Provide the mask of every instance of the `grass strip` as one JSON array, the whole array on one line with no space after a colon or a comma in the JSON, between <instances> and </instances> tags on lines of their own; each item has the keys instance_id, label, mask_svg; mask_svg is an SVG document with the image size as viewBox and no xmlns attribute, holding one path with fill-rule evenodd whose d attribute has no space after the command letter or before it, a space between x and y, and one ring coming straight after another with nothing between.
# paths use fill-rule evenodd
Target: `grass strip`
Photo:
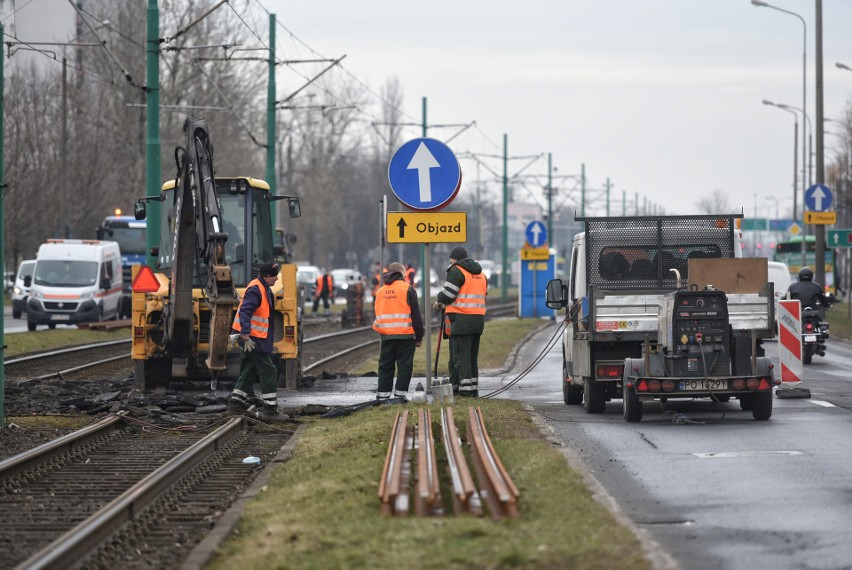
<instances>
[{"instance_id":1,"label":"grass strip","mask_svg":"<svg viewBox=\"0 0 852 570\"><path fill-rule=\"evenodd\" d=\"M55 329L53 330L40 330L32 332L5 334L5 339L7 347L5 353L6 357L56 348L130 338L130 329L107 331L80 329Z\"/></svg>"},{"instance_id":2,"label":"grass strip","mask_svg":"<svg viewBox=\"0 0 852 570\"><path fill-rule=\"evenodd\" d=\"M443 493L445 517L388 517L380 515L377 491L393 418L400 406L382 406L333 420L314 419L307 428L290 461L276 468L267 489L248 505L236 533L223 546L210 568L394 568L443 569L466 568L649 568L636 538L593 499L578 474L572 471L561 454L543 439L520 403L504 400L478 400L496 450L520 491L520 518L495 522L490 517L453 516L448 492ZM467 405L456 403L455 413L460 433L466 432ZM437 450L442 481L447 479L443 446L439 442ZM434 406L433 421L438 422L438 406ZM440 423L432 425L439 440Z\"/></svg>"}]
</instances>

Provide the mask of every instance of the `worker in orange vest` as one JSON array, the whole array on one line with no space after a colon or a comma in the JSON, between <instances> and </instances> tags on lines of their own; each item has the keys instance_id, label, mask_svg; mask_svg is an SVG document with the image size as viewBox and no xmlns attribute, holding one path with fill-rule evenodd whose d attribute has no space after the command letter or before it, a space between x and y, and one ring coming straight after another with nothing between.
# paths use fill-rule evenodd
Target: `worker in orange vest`
<instances>
[{"instance_id":1,"label":"worker in orange vest","mask_svg":"<svg viewBox=\"0 0 852 570\"><path fill-rule=\"evenodd\" d=\"M375 301L375 299L378 291L383 284L382 281L384 274L388 272L388 267L383 268L379 262L376 262L375 267L375 274L371 280L372 290L372 295Z\"/></svg>"},{"instance_id":2,"label":"worker in orange vest","mask_svg":"<svg viewBox=\"0 0 852 570\"><path fill-rule=\"evenodd\" d=\"M320 299L322 299L324 307L324 311L326 316L330 315L329 302L329 298L333 299L333 278L324 268L317 280L314 296L314 302L312 312L313 316L317 313L319 306Z\"/></svg>"},{"instance_id":3,"label":"worker in orange vest","mask_svg":"<svg viewBox=\"0 0 852 570\"><path fill-rule=\"evenodd\" d=\"M374 305L376 315L373 327L381 336L381 343L378 372L377 400L389 400L392 395L398 398L406 396L412 375L415 350L421 345L424 332L424 327L417 300L416 290L406 282L403 274L405 267L400 262L393 262L384 276L384 285L378 289ZM394 371L396 367L396 383L394 387Z\"/></svg>"},{"instance_id":4,"label":"worker in orange vest","mask_svg":"<svg viewBox=\"0 0 852 570\"><path fill-rule=\"evenodd\" d=\"M416 271L411 263L406 264L405 279L409 285L414 286L415 284L415 277Z\"/></svg>"},{"instance_id":5,"label":"worker in orange vest","mask_svg":"<svg viewBox=\"0 0 852 570\"><path fill-rule=\"evenodd\" d=\"M450 352L449 367L450 378L454 391L460 396L478 396L478 357L480 338L484 328L486 308L487 282L480 265L469 257L464 247L458 246L451 251L450 258L451 264L447 271L446 280L437 296L433 309L444 312L444 337L449 339Z\"/></svg>"},{"instance_id":6,"label":"worker in orange vest","mask_svg":"<svg viewBox=\"0 0 852 570\"><path fill-rule=\"evenodd\" d=\"M262 406L260 418L265 421L273 421L290 419L285 415L279 415L277 395L277 369L271 358L273 350L274 328L273 310L274 304L274 297L271 289L278 279L280 268L277 263L266 263L260 266L258 277L250 282L243 295L231 328L243 349L240 356L240 375L235 385L228 403L228 412L232 415L243 415L249 404L249 397L254 395L254 382L260 382Z\"/></svg>"}]
</instances>

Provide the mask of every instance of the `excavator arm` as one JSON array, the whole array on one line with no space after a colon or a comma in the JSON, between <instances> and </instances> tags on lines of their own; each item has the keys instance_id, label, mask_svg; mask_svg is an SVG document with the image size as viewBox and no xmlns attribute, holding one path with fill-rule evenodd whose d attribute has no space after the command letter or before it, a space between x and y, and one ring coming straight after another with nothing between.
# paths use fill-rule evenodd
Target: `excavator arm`
<instances>
[{"instance_id":1,"label":"excavator arm","mask_svg":"<svg viewBox=\"0 0 852 570\"><path fill-rule=\"evenodd\" d=\"M209 138L206 120L188 118L185 123L186 147L175 149L177 172L173 213L174 227L172 255L169 310L165 316L166 341L174 351L192 350L193 345L194 310L192 297L193 283L193 272L197 266L206 269L207 281L203 291L203 300L210 308L209 339L209 353L205 364L211 371L226 369L226 350L234 310L239 300L234 285L230 268L224 254L227 235L222 230L222 218L214 179L213 148Z\"/></svg>"}]
</instances>

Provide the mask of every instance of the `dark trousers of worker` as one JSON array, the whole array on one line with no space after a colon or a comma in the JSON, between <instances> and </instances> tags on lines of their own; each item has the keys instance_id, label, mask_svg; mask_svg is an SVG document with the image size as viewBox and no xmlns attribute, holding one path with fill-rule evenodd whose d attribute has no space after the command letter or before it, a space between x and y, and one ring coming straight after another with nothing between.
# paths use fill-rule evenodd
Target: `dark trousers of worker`
<instances>
[{"instance_id":1,"label":"dark trousers of worker","mask_svg":"<svg viewBox=\"0 0 852 570\"><path fill-rule=\"evenodd\" d=\"M259 381L261 389L261 399L265 409L277 409L277 368L273 362L270 354L253 351L240 353L240 375L235 385L231 398L247 407L250 397L254 395L253 384Z\"/></svg>"},{"instance_id":2,"label":"dark trousers of worker","mask_svg":"<svg viewBox=\"0 0 852 570\"><path fill-rule=\"evenodd\" d=\"M324 301L323 302L325 311L328 312L329 310L329 294L322 294L315 298L312 311L314 314L318 311L320 300Z\"/></svg>"},{"instance_id":3,"label":"dark trousers of worker","mask_svg":"<svg viewBox=\"0 0 852 570\"><path fill-rule=\"evenodd\" d=\"M461 396L478 396L478 357L481 334L472 334L470 335L450 335L449 340L450 353L449 364L449 375L454 390Z\"/></svg>"},{"instance_id":4,"label":"dark trousers of worker","mask_svg":"<svg viewBox=\"0 0 852 570\"><path fill-rule=\"evenodd\" d=\"M385 399L390 398L393 392L393 397L404 397L408 390L412 374L416 343L415 339L382 339L381 344L378 371L378 380L377 399ZM394 388L394 371L396 367L396 383Z\"/></svg>"}]
</instances>

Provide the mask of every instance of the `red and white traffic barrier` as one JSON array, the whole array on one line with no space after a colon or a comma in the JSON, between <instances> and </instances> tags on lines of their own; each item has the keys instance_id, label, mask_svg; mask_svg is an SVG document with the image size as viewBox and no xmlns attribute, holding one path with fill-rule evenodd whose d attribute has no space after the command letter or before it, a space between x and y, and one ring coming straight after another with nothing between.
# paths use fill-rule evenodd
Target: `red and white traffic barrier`
<instances>
[{"instance_id":1,"label":"red and white traffic barrier","mask_svg":"<svg viewBox=\"0 0 852 570\"><path fill-rule=\"evenodd\" d=\"M802 353L803 349L802 342L801 305L800 300L779 300L777 304L777 316L779 341L778 346L782 384L790 386L798 384L802 381L803 371Z\"/></svg>"}]
</instances>

